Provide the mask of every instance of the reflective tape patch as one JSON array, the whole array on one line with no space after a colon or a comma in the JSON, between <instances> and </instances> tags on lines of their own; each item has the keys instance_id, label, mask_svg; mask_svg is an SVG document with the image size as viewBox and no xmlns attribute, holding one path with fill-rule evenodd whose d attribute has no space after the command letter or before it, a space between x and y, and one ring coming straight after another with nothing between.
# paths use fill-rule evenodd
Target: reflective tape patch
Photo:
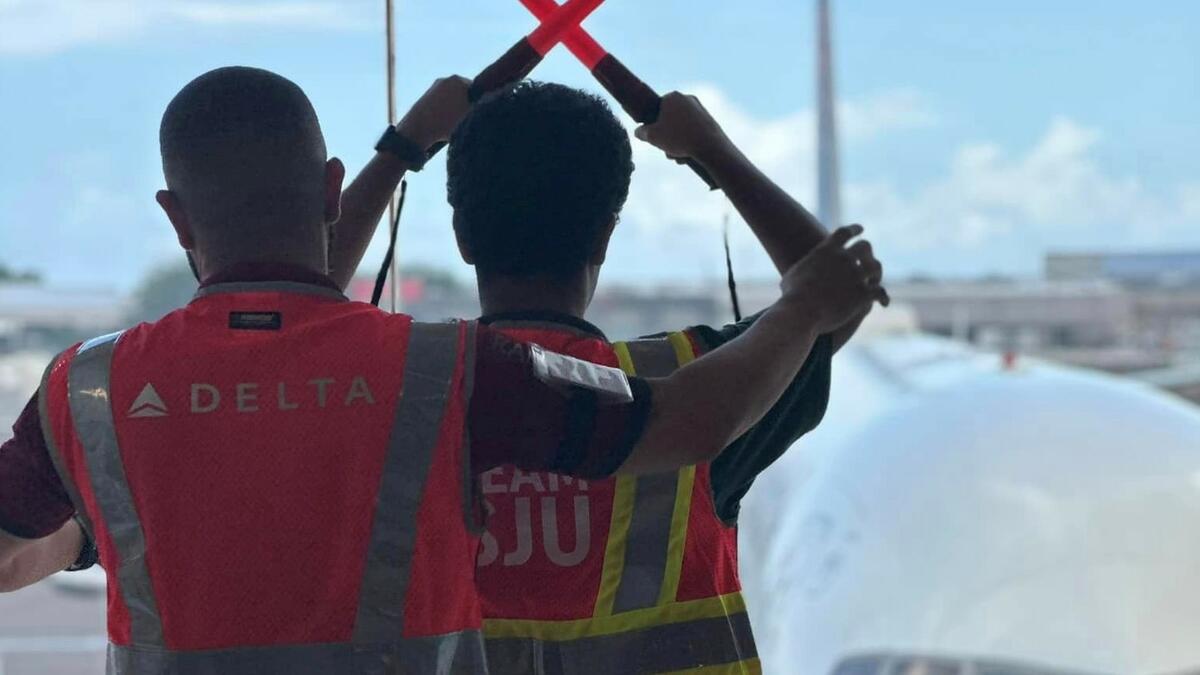
<instances>
[{"instance_id":1,"label":"reflective tape patch","mask_svg":"<svg viewBox=\"0 0 1200 675\"><path fill-rule=\"evenodd\" d=\"M489 618L484 620L484 634L489 639L522 638L561 642L595 636L616 634L639 630L655 626L723 617L746 612L745 601L739 592L724 595L677 602L671 604L616 614L567 620L503 619Z\"/></svg>"},{"instance_id":2,"label":"reflective tape patch","mask_svg":"<svg viewBox=\"0 0 1200 675\"><path fill-rule=\"evenodd\" d=\"M529 344L536 377L552 386L579 387L595 392L602 401L612 403L628 403L634 400L627 376L619 369L601 365L548 351L536 344Z\"/></svg>"},{"instance_id":3,"label":"reflective tape patch","mask_svg":"<svg viewBox=\"0 0 1200 675\"><path fill-rule=\"evenodd\" d=\"M623 612L657 605L664 585L673 514L675 509L678 472L637 476L634 499L634 505L626 535L626 543L620 583L617 589L613 608L614 612Z\"/></svg>"},{"instance_id":4,"label":"reflective tape patch","mask_svg":"<svg viewBox=\"0 0 1200 675\"><path fill-rule=\"evenodd\" d=\"M68 400L77 435L83 448L85 462L101 519L106 525L117 553L118 565L115 573L121 594L130 614L132 643L140 646L159 647L163 645L162 625L145 557L146 547L144 535L127 480L116 435L111 404L110 385L112 357L120 332L84 342L71 363L68 375Z\"/></svg>"},{"instance_id":5,"label":"reflective tape patch","mask_svg":"<svg viewBox=\"0 0 1200 675\"><path fill-rule=\"evenodd\" d=\"M626 675L632 673L664 673L725 666L736 668L742 663L757 658L748 615L743 612L735 615L653 626L634 631L557 642L518 638L487 639L488 660L495 675L522 672L507 666L511 663L541 663L542 670L531 670L549 675Z\"/></svg>"},{"instance_id":6,"label":"reflective tape patch","mask_svg":"<svg viewBox=\"0 0 1200 675\"><path fill-rule=\"evenodd\" d=\"M483 643L479 631L464 631L449 634L368 645L342 643L309 645L289 645L184 652L110 645L108 652L108 675L331 675L476 675L487 672Z\"/></svg>"},{"instance_id":7,"label":"reflective tape patch","mask_svg":"<svg viewBox=\"0 0 1200 675\"><path fill-rule=\"evenodd\" d=\"M49 388L50 376L64 354L59 354L50 362L45 371L38 392L38 406L41 429L47 450L56 471L76 510L75 515L89 540L94 544L95 540L94 526L88 514L74 478L67 469L66 463L54 433L50 407L51 392Z\"/></svg>"},{"instance_id":8,"label":"reflective tape patch","mask_svg":"<svg viewBox=\"0 0 1200 675\"><path fill-rule=\"evenodd\" d=\"M614 612L624 612L672 602L677 584L678 568L670 564L669 555L673 541L679 538L672 533L678 507L690 508L690 493L694 469L689 467L680 471L636 477L632 508L623 527L613 530L614 534L625 538L620 578L612 608ZM678 369L680 362L675 344L669 339L658 338L632 341L618 344L618 357L627 372L645 377L665 377ZM680 504L681 492L686 492L684 503ZM686 535L686 520L681 535Z\"/></svg>"},{"instance_id":9,"label":"reflective tape patch","mask_svg":"<svg viewBox=\"0 0 1200 675\"><path fill-rule=\"evenodd\" d=\"M402 635L405 603L417 535L417 517L424 494L424 485L436 448L447 400L453 387L453 378L458 358L460 323L433 324L413 322L405 359L403 377L379 488L353 636L355 644L389 643Z\"/></svg>"},{"instance_id":10,"label":"reflective tape patch","mask_svg":"<svg viewBox=\"0 0 1200 675\"><path fill-rule=\"evenodd\" d=\"M630 372L643 377L666 377L679 368L679 363L675 346L668 338L656 338L654 339L642 339L621 343L628 352L634 370Z\"/></svg>"}]
</instances>

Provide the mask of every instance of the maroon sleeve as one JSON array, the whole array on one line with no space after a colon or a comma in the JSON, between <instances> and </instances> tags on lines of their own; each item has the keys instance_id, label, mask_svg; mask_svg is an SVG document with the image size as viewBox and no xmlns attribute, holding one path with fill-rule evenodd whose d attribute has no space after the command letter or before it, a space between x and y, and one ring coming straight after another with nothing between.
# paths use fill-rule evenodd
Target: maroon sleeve
<instances>
[{"instance_id":1,"label":"maroon sleeve","mask_svg":"<svg viewBox=\"0 0 1200 675\"><path fill-rule=\"evenodd\" d=\"M73 514L75 509L53 465L42 432L36 393L26 406L13 426L13 437L0 446L0 529L18 537L30 539L48 536L61 528Z\"/></svg>"},{"instance_id":2,"label":"maroon sleeve","mask_svg":"<svg viewBox=\"0 0 1200 675\"><path fill-rule=\"evenodd\" d=\"M635 400L629 404L601 405L592 392L581 389L564 392L541 381L535 375L529 347L481 324L477 333L475 378L468 419L472 448L472 469L481 472L502 464L511 464L526 470L547 471L586 478L599 478L611 475L623 464L640 438L651 407L650 387L639 378L630 378Z\"/></svg>"}]
</instances>

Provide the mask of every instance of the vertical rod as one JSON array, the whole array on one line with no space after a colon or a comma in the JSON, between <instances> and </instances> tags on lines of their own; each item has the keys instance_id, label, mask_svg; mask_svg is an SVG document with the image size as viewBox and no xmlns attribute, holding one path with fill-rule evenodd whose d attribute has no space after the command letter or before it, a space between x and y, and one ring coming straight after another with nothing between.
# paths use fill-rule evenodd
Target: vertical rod
<instances>
[{"instance_id":1,"label":"vertical rod","mask_svg":"<svg viewBox=\"0 0 1200 675\"><path fill-rule=\"evenodd\" d=\"M386 14L386 67L387 89L387 117L389 125L394 124L396 120L395 71L395 50L394 9L393 0L385 0ZM397 310L399 273L397 260L399 256L394 256L391 261L390 302L390 309L394 314ZM394 219L396 207L396 199L394 191L389 199L388 212L388 225L389 231Z\"/></svg>"},{"instance_id":2,"label":"vertical rod","mask_svg":"<svg viewBox=\"0 0 1200 675\"><path fill-rule=\"evenodd\" d=\"M841 212L839 163L837 139L831 27L829 0L817 0L818 51L817 55L818 107L818 218L827 229L833 229L843 225Z\"/></svg>"}]
</instances>

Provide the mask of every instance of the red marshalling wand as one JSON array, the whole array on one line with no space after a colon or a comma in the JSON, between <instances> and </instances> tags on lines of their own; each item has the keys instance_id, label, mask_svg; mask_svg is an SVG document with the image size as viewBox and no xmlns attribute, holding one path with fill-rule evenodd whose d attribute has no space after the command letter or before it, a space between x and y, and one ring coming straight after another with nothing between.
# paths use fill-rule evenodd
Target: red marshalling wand
<instances>
[{"instance_id":1,"label":"red marshalling wand","mask_svg":"<svg viewBox=\"0 0 1200 675\"><path fill-rule=\"evenodd\" d=\"M614 56L609 53L576 22L568 26L560 38L565 45L593 74L604 88L609 91L631 117L640 124L652 124L659 118L662 98ZM548 22L556 19L571 2L560 7L552 0L520 0L525 7L540 20ZM716 182L700 164L692 158L675 160L689 166L713 190L719 189Z\"/></svg>"}]
</instances>

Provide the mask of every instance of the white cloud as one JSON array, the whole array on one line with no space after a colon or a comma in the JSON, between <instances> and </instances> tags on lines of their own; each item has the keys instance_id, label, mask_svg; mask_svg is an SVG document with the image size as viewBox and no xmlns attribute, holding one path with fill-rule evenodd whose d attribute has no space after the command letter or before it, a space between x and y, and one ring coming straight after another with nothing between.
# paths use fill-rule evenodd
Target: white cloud
<instances>
[{"instance_id":1,"label":"white cloud","mask_svg":"<svg viewBox=\"0 0 1200 675\"><path fill-rule=\"evenodd\" d=\"M1184 216L1194 221L1200 221L1200 181L1191 183L1180 186L1178 190L1178 197L1183 209Z\"/></svg>"},{"instance_id":2,"label":"white cloud","mask_svg":"<svg viewBox=\"0 0 1200 675\"><path fill-rule=\"evenodd\" d=\"M1102 133L1060 116L1052 120L1040 138L1023 153L1011 153L993 143L972 143L961 146L950 161L946 174L912 192L902 193L886 180L871 184L847 186L847 214L878 225L876 230L896 252L953 251L972 253L991 248L1024 248L1033 259L1049 248L1148 247L1194 242L1197 211L1186 188L1154 191L1135 175L1115 173L1105 170L1093 151L1102 140Z\"/></svg>"},{"instance_id":3,"label":"white cloud","mask_svg":"<svg viewBox=\"0 0 1200 675\"><path fill-rule=\"evenodd\" d=\"M814 110L805 110L774 119L757 119L734 105L720 89L709 83L684 88L699 98L739 147L765 171L793 194L811 204L815 183L816 117ZM720 217L713 217L727 210L721 193L697 196L695 176L663 160L661 151L635 140L634 157L638 170L625 216L645 229L666 230L691 226L717 226ZM899 89L859 101L847 101L839 104L840 136L848 144L868 142L888 132L932 126L937 119L916 93Z\"/></svg>"},{"instance_id":4,"label":"white cloud","mask_svg":"<svg viewBox=\"0 0 1200 675\"><path fill-rule=\"evenodd\" d=\"M0 0L0 55L48 55L87 45L110 43L141 36L153 29L181 25L284 27L323 30L361 29L369 25L362 14L360 3L341 3L330 1L288 1L252 2L182 0Z\"/></svg>"},{"instance_id":5,"label":"white cloud","mask_svg":"<svg viewBox=\"0 0 1200 675\"><path fill-rule=\"evenodd\" d=\"M1110 171L1098 158L1097 147L1105 140L1102 133L1063 116L1050 120L1041 136L1026 149L1006 148L992 142L963 143L946 161L944 170L922 184L883 174L878 178L843 184L844 213L849 220L865 223L877 248L895 270L964 273L991 271L1033 271L1047 249L1140 248L1200 244L1200 180L1176 186L1149 186L1135 174ZM721 194L701 194L691 173L663 161L659 152L640 143L634 148L638 169L624 220L638 232L626 234L626 248L662 246L689 240L688 232L714 232L730 208ZM815 208L815 116L811 109L771 119L757 119L736 107L715 87L692 88L738 144L768 174L809 207ZM844 149L911 129L935 125L936 117L913 92L897 92L839 104ZM747 252L746 276L768 274L772 269L745 227L734 227L734 252ZM711 251L714 235L704 235L704 246Z\"/></svg>"}]
</instances>

